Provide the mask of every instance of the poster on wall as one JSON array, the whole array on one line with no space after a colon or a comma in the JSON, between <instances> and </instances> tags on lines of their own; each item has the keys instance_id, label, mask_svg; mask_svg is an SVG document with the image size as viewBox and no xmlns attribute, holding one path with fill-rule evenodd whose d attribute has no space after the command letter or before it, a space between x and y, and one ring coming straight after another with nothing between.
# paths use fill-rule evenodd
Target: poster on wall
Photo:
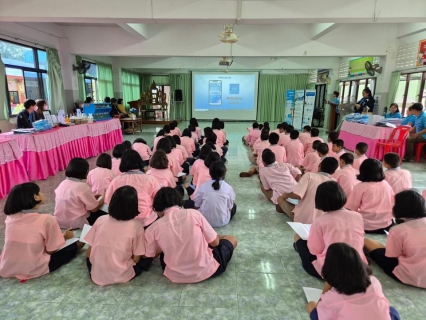
<instances>
[{"instance_id":1,"label":"poster on wall","mask_svg":"<svg viewBox=\"0 0 426 320\"><path fill-rule=\"evenodd\" d=\"M416 65L419 66L425 66L426 64L426 39L422 39L424 40L419 41L419 45L417 58Z\"/></svg>"},{"instance_id":2,"label":"poster on wall","mask_svg":"<svg viewBox=\"0 0 426 320\"><path fill-rule=\"evenodd\" d=\"M294 99L295 103L294 104L293 125L296 130L298 130L302 129L302 124L304 108L305 100L305 90L295 90L295 95Z\"/></svg>"},{"instance_id":3,"label":"poster on wall","mask_svg":"<svg viewBox=\"0 0 426 320\"><path fill-rule=\"evenodd\" d=\"M327 83L329 79L329 75L330 71L329 69L318 69L317 74L317 83Z\"/></svg>"},{"instance_id":4,"label":"poster on wall","mask_svg":"<svg viewBox=\"0 0 426 320\"><path fill-rule=\"evenodd\" d=\"M367 72L365 68L365 62L369 62L373 64L373 57L362 57L364 58L360 58L349 61L348 76L349 77L355 77L366 76Z\"/></svg>"},{"instance_id":5,"label":"poster on wall","mask_svg":"<svg viewBox=\"0 0 426 320\"><path fill-rule=\"evenodd\" d=\"M306 90L305 93L305 103L302 121L302 128L307 125L311 126L314 109L315 101L316 90Z\"/></svg>"},{"instance_id":6,"label":"poster on wall","mask_svg":"<svg viewBox=\"0 0 426 320\"><path fill-rule=\"evenodd\" d=\"M381 95L374 95L374 101L375 99L374 105L373 114L378 115L379 113L380 107Z\"/></svg>"},{"instance_id":7,"label":"poster on wall","mask_svg":"<svg viewBox=\"0 0 426 320\"><path fill-rule=\"evenodd\" d=\"M284 117L284 121L288 124L292 124L293 122L293 114L294 106L295 90L287 90L286 93L285 113Z\"/></svg>"}]
</instances>

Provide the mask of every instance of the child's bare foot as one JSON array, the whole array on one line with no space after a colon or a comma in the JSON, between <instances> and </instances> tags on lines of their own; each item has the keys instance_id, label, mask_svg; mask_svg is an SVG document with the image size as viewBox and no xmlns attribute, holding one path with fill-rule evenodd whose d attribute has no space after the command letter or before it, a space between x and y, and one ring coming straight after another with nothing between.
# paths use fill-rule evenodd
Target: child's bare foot
<instances>
[{"instance_id":1,"label":"child's bare foot","mask_svg":"<svg viewBox=\"0 0 426 320\"><path fill-rule=\"evenodd\" d=\"M242 177L251 177L253 176L253 172L241 172L239 176Z\"/></svg>"}]
</instances>

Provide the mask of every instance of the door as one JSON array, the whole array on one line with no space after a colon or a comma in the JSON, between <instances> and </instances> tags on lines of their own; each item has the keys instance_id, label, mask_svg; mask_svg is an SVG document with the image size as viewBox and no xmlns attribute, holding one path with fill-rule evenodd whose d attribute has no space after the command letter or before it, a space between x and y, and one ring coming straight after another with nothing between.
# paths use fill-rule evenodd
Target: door
<instances>
[{"instance_id":1,"label":"door","mask_svg":"<svg viewBox=\"0 0 426 320\"><path fill-rule=\"evenodd\" d=\"M315 99L315 104L313 117L312 124L313 127L323 127L324 121L324 103L326 95L326 84L315 85L316 94Z\"/></svg>"}]
</instances>

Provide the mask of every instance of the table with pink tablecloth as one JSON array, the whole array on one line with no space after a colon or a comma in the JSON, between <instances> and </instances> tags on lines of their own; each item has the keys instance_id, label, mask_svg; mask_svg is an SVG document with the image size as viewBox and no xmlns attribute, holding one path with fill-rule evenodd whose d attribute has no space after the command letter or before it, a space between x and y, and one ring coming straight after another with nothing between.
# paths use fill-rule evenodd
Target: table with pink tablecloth
<instances>
[{"instance_id":1,"label":"table with pink tablecloth","mask_svg":"<svg viewBox=\"0 0 426 320\"><path fill-rule=\"evenodd\" d=\"M345 145L345 149L352 151L354 151L355 147L358 142L364 142L368 144L368 149L367 156L373 158L375 155L376 146L377 142L383 142L388 140L394 128L381 127L350 122L344 121L342 125L340 133L339 138L343 140ZM375 158L382 159L383 157L383 148L379 148ZM405 146L403 146L402 154L404 154Z\"/></svg>"},{"instance_id":2,"label":"table with pink tablecloth","mask_svg":"<svg viewBox=\"0 0 426 320\"><path fill-rule=\"evenodd\" d=\"M23 154L16 141L14 140L10 140L8 141L0 141L0 199L4 198L10 191L15 185L23 183L28 182L28 178L26 169L24 165L23 158Z\"/></svg>"},{"instance_id":3,"label":"table with pink tablecloth","mask_svg":"<svg viewBox=\"0 0 426 320\"><path fill-rule=\"evenodd\" d=\"M15 140L22 151L24 164L27 169L29 180L35 180L46 179L60 171L65 169L71 159L75 157L87 158L95 156L112 148L123 141L121 126L119 119L112 119L112 120L89 124L84 124L67 127L62 127L43 132L31 134L12 134L10 133L0 134L0 142L3 138L7 140L11 139Z\"/></svg>"}]
</instances>

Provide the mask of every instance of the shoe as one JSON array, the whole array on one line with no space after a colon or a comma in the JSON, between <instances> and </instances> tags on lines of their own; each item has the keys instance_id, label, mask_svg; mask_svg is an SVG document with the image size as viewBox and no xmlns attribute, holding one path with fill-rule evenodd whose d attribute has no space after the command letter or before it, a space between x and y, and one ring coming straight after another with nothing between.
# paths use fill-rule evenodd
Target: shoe
<instances>
[{"instance_id":1,"label":"shoe","mask_svg":"<svg viewBox=\"0 0 426 320\"><path fill-rule=\"evenodd\" d=\"M404 162L408 162L406 163L411 162L411 159L407 158L403 158L402 162L403 161Z\"/></svg>"},{"instance_id":2,"label":"shoe","mask_svg":"<svg viewBox=\"0 0 426 320\"><path fill-rule=\"evenodd\" d=\"M298 252L297 245L296 247L296 242L293 242L293 247L296 252Z\"/></svg>"},{"instance_id":3,"label":"shoe","mask_svg":"<svg viewBox=\"0 0 426 320\"><path fill-rule=\"evenodd\" d=\"M239 176L242 177L252 177L253 175L253 173L251 172L241 172Z\"/></svg>"}]
</instances>

